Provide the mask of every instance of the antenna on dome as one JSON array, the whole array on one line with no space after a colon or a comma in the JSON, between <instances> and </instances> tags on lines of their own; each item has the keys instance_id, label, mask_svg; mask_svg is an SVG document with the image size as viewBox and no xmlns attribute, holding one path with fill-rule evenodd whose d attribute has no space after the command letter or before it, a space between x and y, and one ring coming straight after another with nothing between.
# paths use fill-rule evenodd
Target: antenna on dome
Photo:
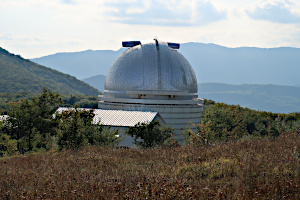
<instances>
[{"instance_id":1,"label":"antenna on dome","mask_svg":"<svg viewBox=\"0 0 300 200\"><path fill-rule=\"evenodd\" d=\"M123 41L122 44L123 47L133 47L141 44L141 42L139 41Z\"/></svg>"}]
</instances>

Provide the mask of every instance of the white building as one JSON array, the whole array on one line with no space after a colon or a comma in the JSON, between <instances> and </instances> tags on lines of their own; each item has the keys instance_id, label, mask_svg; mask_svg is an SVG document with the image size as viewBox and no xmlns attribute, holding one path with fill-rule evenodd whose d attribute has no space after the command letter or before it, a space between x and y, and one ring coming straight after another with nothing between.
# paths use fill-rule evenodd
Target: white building
<instances>
[{"instance_id":1,"label":"white building","mask_svg":"<svg viewBox=\"0 0 300 200\"><path fill-rule=\"evenodd\" d=\"M104 94L99 96L98 109L135 111L147 111L158 112L167 124L175 128L176 132L175 138L181 140L180 134L183 128L190 122L197 124L200 123L203 107L203 99L198 98L197 80L194 72L188 61L175 49L180 48L178 44L164 42L156 39L152 43L142 44L136 41L130 42L123 42L123 46L127 46L131 47L117 58L110 68L106 77Z\"/></svg>"}]
</instances>

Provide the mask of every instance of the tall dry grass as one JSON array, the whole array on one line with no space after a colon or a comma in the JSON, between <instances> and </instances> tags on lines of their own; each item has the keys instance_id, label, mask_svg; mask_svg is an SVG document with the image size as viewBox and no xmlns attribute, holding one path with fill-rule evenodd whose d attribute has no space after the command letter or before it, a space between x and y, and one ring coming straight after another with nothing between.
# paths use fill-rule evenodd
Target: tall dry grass
<instances>
[{"instance_id":1,"label":"tall dry grass","mask_svg":"<svg viewBox=\"0 0 300 200\"><path fill-rule=\"evenodd\" d=\"M6 158L0 160L0 199L143 199L147 198L154 199L279 199L300 199L300 160L299 156L300 146L300 137L290 136L285 136L277 139L268 138L258 139L247 139L242 141L195 148L188 147L145 149L115 149L95 147L86 148L77 152L73 151L67 151L56 153L49 153Z\"/></svg>"}]
</instances>

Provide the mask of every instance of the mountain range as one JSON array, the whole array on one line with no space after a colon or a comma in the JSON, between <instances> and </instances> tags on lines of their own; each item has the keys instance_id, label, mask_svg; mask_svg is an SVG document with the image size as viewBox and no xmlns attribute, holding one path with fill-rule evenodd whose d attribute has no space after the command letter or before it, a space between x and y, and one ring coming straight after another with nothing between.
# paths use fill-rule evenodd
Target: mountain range
<instances>
[{"instance_id":1,"label":"mountain range","mask_svg":"<svg viewBox=\"0 0 300 200\"><path fill-rule=\"evenodd\" d=\"M18 55L15 55L0 47L0 93L19 93L23 92L32 93L38 93L42 92L43 87L46 87L52 91L57 93L64 94L80 94L95 95L100 94L98 90L72 76L62 73L58 71L35 63L29 60L25 59Z\"/></svg>"},{"instance_id":2,"label":"mountain range","mask_svg":"<svg viewBox=\"0 0 300 200\"><path fill-rule=\"evenodd\" d=\"M186 57L193 67L199 83L216 82L230 84L263 84L286 85L295 86L300 85L300 80L298 77L300 73L300 49L287 47L277 48L263 48L249 47L229 48L214 44L192 43L183 43L178 51ZM98 75L106 75L110 66L119 55L127 49L121 47L118 51L106 50L89 50L80 52L68 53L59 53L38 58L30 59L33 61L40 64L74 76L79 79L83 79Z\"/></svg>"},{"instance_id":3,"label":"mountain range","mask_svg":"<svg viewBox=\"0 0 300 200\"><path fill-rule=\"evenodd\" d=\"M109 50L88 50L80 52L58 53L52 55L44 56L45 57L30 59L32 61L37 63L51 68L76 77L81 80L87 78L97 75L106 75L110 66L113 62L125 49L121 48L121 49L117 51Z\"/></svg>"}]
</instances>

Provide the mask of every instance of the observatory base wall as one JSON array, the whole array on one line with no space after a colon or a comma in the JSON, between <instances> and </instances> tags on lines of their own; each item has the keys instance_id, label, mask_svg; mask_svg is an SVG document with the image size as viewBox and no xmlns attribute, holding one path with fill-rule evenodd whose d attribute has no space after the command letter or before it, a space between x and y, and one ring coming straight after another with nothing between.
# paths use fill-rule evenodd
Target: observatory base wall
<instances>
[{"instance_id":1,"label":"observatory base wall","mask_svg":"<svg viewBox=\"0 0 300 200\"><path fill-rule=\"evenodd\" d=\"M181 133L185 127L190 126L195 133L196 129L195 126L191 126L190 123L198 124L200 123L203 109L203 99L191 100L185 102L180 100L180 104L176 103L179 101L175 101L169 100L171 101L153 100L147 100L147 103L143 103L138 99L126 99L125 102L123 98L120 102L118 98L109 98L109 100L102 96L99 96L99 102L98 106L100 109L115 110L143 111L149 111L158 112L163 119L165 123L175 129L175 137L181 144L183 141L183 137L182 139Z\"/></svg>"}]
</instances>

